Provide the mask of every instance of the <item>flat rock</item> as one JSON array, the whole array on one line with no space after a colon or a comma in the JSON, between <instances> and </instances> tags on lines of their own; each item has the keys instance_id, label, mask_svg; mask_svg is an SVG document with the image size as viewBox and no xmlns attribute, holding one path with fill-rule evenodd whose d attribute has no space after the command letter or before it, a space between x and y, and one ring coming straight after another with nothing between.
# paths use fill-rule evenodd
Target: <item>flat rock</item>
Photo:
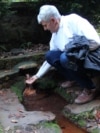
<instances>
[{"instance_id":1,"label":"flat rock","mask_svg":"<svg viewBox=\"0 0 100 133\"><path fill-rule=\"evenodd\" d=\"M1 90L0 93L0 122L6 130L8 126L10 129L11 127L11 129L15 127L16 126L20 126L20 125L24 127L25 127L30 124L37 124L42 121L50 121L55 119L55 115L51 112L35 111L26 111L23 106L19 101L15 93L14 93L9 89L5 90Z\"/></svg>"},{"instance_id":2,"label":"flat rock","mask_svg":"<svg viewBox=\"0 0 100 133\"><path fill-rule=\"evenodd\" d=\"M78 114L86 111L90 111L96 107L99 107L100 105L100 99L95 99L97 100L94 100L88 103L80 105L76 104L69 104L64 107L64 109L69 111L70 113L74 114Z\"/></svg>"},{"instance_id":3,"label":"flat rock","mask_svg":"<svg viewBox=\"0 0 100 133\"><path fill-rule=\"evenodd\" d=\"M37 67L37 63L36 63L32 61L23 61L25 62L21 62L14 66L13 69L23 69L23 70L31 68L36 68Z\"/></svg>"},{"instance_id":4,"label":"flat rock","mask_svg":"<svg viewBox=\"0 0 100 133\"><path fill-rule=\"evenodd\" d=\"M5 78L7 76L11 76L18 73L18 70L16 69L14 70L1 70L0 73L0 79Z\"/></svg>"}]
</instances>

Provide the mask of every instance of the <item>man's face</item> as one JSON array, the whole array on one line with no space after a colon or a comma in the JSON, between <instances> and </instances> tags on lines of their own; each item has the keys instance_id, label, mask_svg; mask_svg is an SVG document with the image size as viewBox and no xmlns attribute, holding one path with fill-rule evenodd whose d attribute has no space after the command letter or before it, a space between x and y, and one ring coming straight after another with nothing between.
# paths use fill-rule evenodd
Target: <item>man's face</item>
<instances>
[{"instance_id":1,"label":"man's face","mask_svg":"<svg viewBox=\"0 0 100 133\"><path fill-rule=\"evenodd\" d=\"M44 30L48 30L52 33L57 32L59 26L56 19L52 18L50 20L46 22L47 21L42 21L41 23L44 29Z\"/></svg>"}]
</instances>

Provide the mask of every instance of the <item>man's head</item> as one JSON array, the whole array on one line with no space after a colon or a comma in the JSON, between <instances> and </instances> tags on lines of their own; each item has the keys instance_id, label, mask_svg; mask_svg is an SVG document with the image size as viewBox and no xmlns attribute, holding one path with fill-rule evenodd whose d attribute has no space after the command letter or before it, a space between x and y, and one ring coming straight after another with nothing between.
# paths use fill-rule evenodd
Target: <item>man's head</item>
<instances>
[{"instance_id":1,"label":"man's head","mask_svg":"<svg viewBox=\"0 0 100 133\"><path fill-rule=\"evenodd\" d=\"M39 24L43 24L42 25L44 29L44 30L48 30L52 33L57 31L59 27L59 24L61 16L58 10L55 6L51 5L44 5L40 7L40 10L38 15L37 18Z\"/></svg>"}]
</instances>

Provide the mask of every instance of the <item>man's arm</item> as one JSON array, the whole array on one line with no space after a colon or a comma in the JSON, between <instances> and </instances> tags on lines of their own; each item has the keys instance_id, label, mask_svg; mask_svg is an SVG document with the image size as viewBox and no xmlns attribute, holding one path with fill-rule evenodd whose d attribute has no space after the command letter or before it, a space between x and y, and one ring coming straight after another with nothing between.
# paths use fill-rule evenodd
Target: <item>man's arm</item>
<instances>
[{"instance_id":1,"label":"man's arm","mask_svg":"<svg viewBox=\"0 0 100 133\"><path fill-rule=\"evenodd\" d=\"M44 61L44 62L36 74L26 80L27 85L28 84L31 84L35 82L37 79L41 77L48 72L51 66L47 61Z\"/></svg>"}]
</instances>

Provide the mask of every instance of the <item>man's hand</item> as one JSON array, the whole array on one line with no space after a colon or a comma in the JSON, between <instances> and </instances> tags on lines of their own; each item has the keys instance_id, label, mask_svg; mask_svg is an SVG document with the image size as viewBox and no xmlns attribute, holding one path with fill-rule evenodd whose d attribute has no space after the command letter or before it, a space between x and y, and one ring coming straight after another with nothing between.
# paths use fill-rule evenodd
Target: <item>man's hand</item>
<instances>
[{"instance_id":1,"label":"man's hand","mask_svg":"<svg viewBox=\"0 0 100 133\"><path fill-rule=\"evenodd\" d=\"M35 75L31 77L30 78L28 74L26 77L26 81L24 81L28 84L31 84L35 82L35 81L39 78Z\"/></svg>"}]
</instances>

